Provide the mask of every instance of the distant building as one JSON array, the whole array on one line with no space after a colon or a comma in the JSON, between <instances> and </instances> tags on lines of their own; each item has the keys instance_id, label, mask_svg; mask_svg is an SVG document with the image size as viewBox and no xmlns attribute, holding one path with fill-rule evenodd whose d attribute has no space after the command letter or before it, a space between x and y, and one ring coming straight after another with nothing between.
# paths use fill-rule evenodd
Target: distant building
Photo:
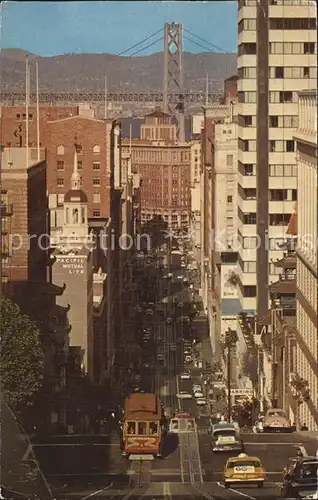
<instances>
[{"instance_id":1,"label":"distant building","mask_svg":"<svg viewBox=\"0 0 318 500\"><path fill-rule=\"evenodd\" d=\"M232 103L237 102L237 87L238 77L237 75L233 75L225 80L224 83L224 104L228 106Z\"/></svg>"},{"instance_id":2,"label":"distant building","mask_svg":"<svg viewBox=\"0 0 318 500\"><path fill-rule=\"evenodd\" d=\"M174 227L188 226L191 205L190 190L191 171L190 160L190 144L176 142L177 129L170 116L157 110L145 117L145 121L141 128L141 139L133 139L131 143L132 169L140 175L142 181L141 198L141 221L145 222L158 215L162 216L167 223ZM123 153L128 154L130 149L129 140L122 140Z\"/></svg>"},{"instance_id":3,"label":"distant building","mask_svg":"<svg viewBox=\"0 0 318 500\"><path fill-rule=\"evenodd\" d=\"M196 251L195 257L198 263L200 260L201 236L201 185L202 165L201 144L201 140L196 140L191 142L191 205L190 230Z\"/></svg>"}]
</instances>

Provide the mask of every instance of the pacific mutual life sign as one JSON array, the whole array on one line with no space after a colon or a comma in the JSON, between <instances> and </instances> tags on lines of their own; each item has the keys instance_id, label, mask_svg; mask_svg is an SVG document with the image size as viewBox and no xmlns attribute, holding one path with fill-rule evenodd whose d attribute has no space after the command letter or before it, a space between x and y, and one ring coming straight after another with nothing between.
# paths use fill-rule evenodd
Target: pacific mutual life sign
<instances>
[{"instance_id":1,"label":"pacific mutual life sign","mask_svg":"<svg viewBox=\"0 0 318 500\"><path fill-rule=\"evenodd\" d=\"M60 258L63 269L67 269L69 270L69 274L74 274L80 275L84 274L84 272L85 258L81 257L80 257L66 256L68 257Z\"/></svg>"}]
</instances>

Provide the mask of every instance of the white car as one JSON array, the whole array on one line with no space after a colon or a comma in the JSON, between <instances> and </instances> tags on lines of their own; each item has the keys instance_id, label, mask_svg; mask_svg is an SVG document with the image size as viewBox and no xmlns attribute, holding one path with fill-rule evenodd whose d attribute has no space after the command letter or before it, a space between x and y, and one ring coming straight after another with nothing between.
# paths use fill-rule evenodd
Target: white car
<instances>
[{"instance_id":1,"label":"white car","mask_svg":"<svg viewBox=\"0 0 318 500\"><path fill-rule=\"evenodd\" d=\"M285 410L276 408L273 408L268 410L263 420L263 432L279 431L286 432L292 432L293 428L290 421L287 416Z\"/></svg>"},{"instance_id":2,"label":"white car","mask_svg":"<svg viewBox=\"0 0 318 500\"><path fill-rule=\"evenodd\" d=\"M196 402L197 405L200 406L206 406L207 404L207 402L205 398L198 398Z\"/></svg>"},{"instance_id":3,"label":"white car","mask_svg":"<svg viewBox=\"0 0 318 500\"><path fill-rule=\"evenodd\" d=\"M196 399L204 398L204 394L200 391L196 391L195 390L194 395Z\"/></svg>"},{"instance_id":4,"label":"white car","mask_svg":"<svg viewBox=\"0 0 318 500\"><path fill-rule=\"evenodd\" d=\"M186 391L181 391L176 395L177 399L185 399L187 400L192 399L192 395Z\"/></svg>"},{"instance_id":5,"label":"white car","mask_svg":"<svg viewBox=\"0 0 318 500\"><path fill-rule=\"evenodd\" d=\"M185 357L185 362L187 363L191 363L192 361L192 356L188 355L186 356Z\"/></svg>"},{"instance_id":6,"label":"white car","mask_svg":"<svg viewBox=\"0 0 318 500\"><path fill-rule=\"evenodd\" d=\"M152 309L147 309L145 312L146 315L153 316L154 313Z\"/></svg>"},{"instance_id":7,"label":"white car","mask_svg":"<svg viewBox=\"0 0 318 500\"><path fill-rule=\"evenodd\" d=\"M190 380L191 378L191 377L190 373L185 373L187 372L183 373L180 376L181 380Z\"/></svg>"},{"instance_id":8,"label":"white car","mask_svg":"<svg viewBox=\"0 0 318 500\"><path fill-rule=\"evenodd\" d=\"M197 384L194 384L193 387L193 391L196 392L202 392L202 388L201 385Z\"/></svg>"}]
</instances>

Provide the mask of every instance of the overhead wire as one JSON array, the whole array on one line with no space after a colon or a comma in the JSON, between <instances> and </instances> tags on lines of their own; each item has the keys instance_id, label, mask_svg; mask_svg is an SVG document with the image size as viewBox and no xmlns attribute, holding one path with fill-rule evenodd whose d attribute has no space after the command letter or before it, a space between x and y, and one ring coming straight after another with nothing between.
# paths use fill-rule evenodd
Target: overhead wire
<instances>
[{"instance_id":1,"label":"overhead wire","mask_svg":"<svg viewBox=\"0 0 318 500\"><path fill-rule=\"evenodd\" d=\"M202 48L208 51L209 52L214 52L213 50L201 44L200 43L193 40L184 35L183 34L183 38Z\"/></svg>"},{"instance_id":2,"label":"overhead wire","mask_svg":"<svg viewBox=\"0 0 318 500\"><path fill-rule=\"evenodd\" d=\"M152 38L164 30L164 28L162 28L144 38L143 40L129 47L117 55L120 56L124 55L125 54L135 48Z\"/></svg>"}]
</instances>

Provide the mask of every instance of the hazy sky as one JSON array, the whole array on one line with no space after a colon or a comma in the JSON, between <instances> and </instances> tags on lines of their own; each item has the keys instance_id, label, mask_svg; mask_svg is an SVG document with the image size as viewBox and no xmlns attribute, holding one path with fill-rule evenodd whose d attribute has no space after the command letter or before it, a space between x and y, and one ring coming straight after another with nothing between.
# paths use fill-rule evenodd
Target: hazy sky
<instances>
[{"instance_id":1,"label":"hazy sky","mask_svg":"<svg viewBox=\"0 0 318 500\"><path fill-rule=\"evenodd\" d=\"M181 23L186 29L209 42L229 52L236 52L237 30L237 2L199 2L121 1L46 2L2 2L2 25L1 48L21 48L33 53L44 56L76 52L105 52L117 54L138 43L148 36L162 28L165 22ZM218 51L212 47L197 39L196 40L207 48L200 47L185 39L185 36L194 39L184 31L184 50L192 52L205 52L209 49ZM158 42L139 54L144 55L163 50L163 41ZM143 44L145 46L161 37L162 32ZM139 46L125 55L131 55L142 46Z\"/></svg>"}]
</instances>

